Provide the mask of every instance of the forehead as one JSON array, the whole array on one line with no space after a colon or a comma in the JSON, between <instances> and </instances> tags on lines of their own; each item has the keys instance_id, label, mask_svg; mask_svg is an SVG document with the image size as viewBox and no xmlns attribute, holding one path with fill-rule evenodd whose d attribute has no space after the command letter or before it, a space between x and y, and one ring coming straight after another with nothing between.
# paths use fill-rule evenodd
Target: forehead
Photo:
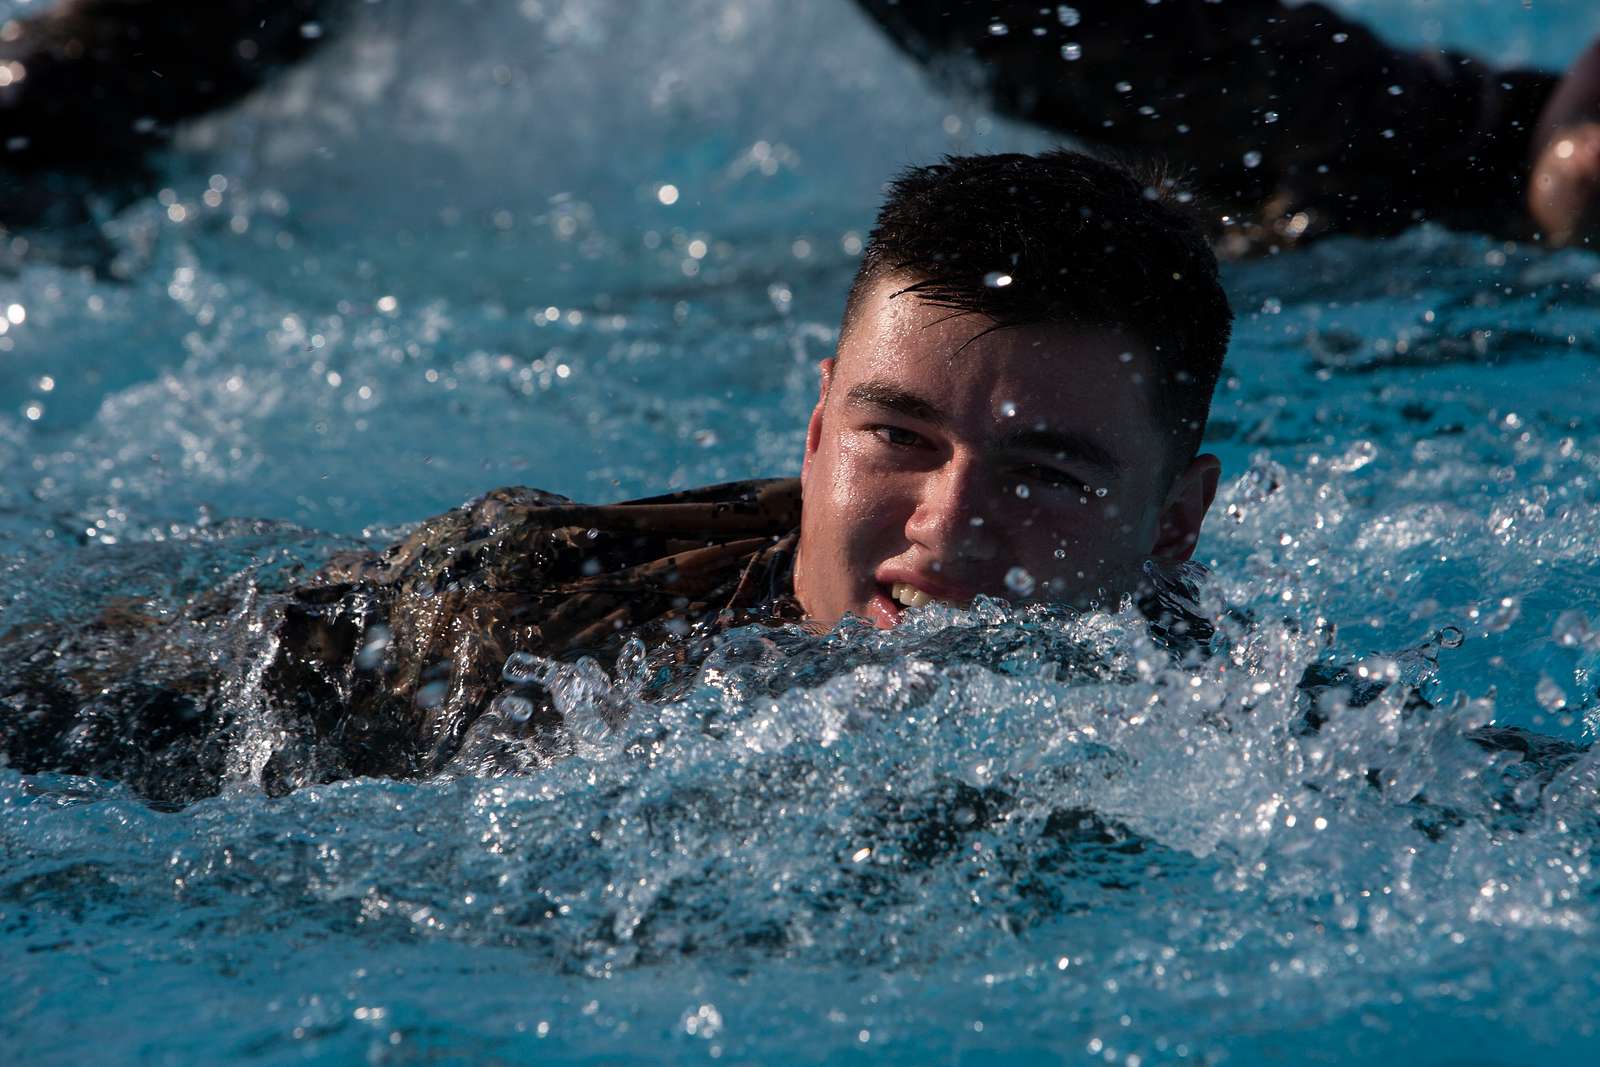
<instances>
[{"instance_id":1,"label":"forehead","mask_svg":"<svg viewBox=\"0 0 1600 1067\"><path fill-rule=\"evenodd\" d=\"M942 407L978 420L995 414L1081 428L1137 428L1143 435L1154 436L1156 428L1154 397L1156 364L1146 344L1124 331L1046 323L996 329L989 318L930 305L905 289L906 279L885 278L878 280L859 302L841 343L834 378L847 390L858 382L887 381L911 390Z\"/></svg>"}]
</instances>

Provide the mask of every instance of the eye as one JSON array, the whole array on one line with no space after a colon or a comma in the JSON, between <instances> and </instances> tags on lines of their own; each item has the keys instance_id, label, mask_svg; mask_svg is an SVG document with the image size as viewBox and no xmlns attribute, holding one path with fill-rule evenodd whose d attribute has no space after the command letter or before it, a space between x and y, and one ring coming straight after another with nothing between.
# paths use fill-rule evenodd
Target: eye
<instances>
[{"instance_id":1,"label":"eye","mask_svg":"<svg viewBox=\"0 0 1600 1067\"><path fill-rule=\"evenodd\" d=\"M1039 465L1029 465L1017 469L1016 473L1021 482L1054 489L1078 488L1084 486L1082 480L1067 472Z\"/></svg>"},{"instance_id":2,"label":"eye","mask_svg":"<svg viewBox=\"0 0 1600 1067\"><path fill-rule=\"evenodd\" d=\"M899 448L914 447L921 444L923 440L919 434L901 427L884 424L868 426L869 432L890 446Z\"/></svg>"}]
</instances>

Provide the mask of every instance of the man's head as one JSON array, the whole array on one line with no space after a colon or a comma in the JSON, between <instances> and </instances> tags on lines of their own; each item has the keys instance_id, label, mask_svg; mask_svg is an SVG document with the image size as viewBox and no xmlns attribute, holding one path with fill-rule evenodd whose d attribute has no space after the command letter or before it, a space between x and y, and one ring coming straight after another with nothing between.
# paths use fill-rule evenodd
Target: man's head
<instances>
[{"instance_id":1,"label":"man's head","mask_svg":"<svg viewBox=\"0 0 1600 1067\"><path fill-rule=\"evenodd\" d=\"M822 364L821 394L808 426L795 593L811 618L830 625L849 612L892 626L903 603L929 597L965 603L977 594L1086 603L1132 591L1144 559L1188 559L1216 487L1220 467L1213 456L1196 455L1233 320L1218 281L1215 258L1197 222L1170 202L1170 186L1081 154L1058 151L1044 154L961 157L909 171L892 184L849 296L836 357Z\"/></svg>"}]
</instances>

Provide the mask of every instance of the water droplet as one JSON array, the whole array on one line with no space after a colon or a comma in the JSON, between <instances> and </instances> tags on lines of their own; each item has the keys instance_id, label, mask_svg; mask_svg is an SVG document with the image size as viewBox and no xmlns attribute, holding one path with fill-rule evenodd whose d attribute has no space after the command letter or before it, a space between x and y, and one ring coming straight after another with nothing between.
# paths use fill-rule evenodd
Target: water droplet
<instances>
[{"instance_id":1,"label":"water droplet","mask_svg":"<svg viewBox=\"0 0 1600 1067\"><path fill-rule=\"evenodd\" d=\"M1019 483L1015 488L1015 495L1021 499L1028 499L1032 493L1026 483Z\"/></svg>"},{"instance_id":2,"label":"water droplet","mask_svg":"<svg viewBox=\"0 0 1600 1067\"><path fill-rule=\"evenodd\" d=\"M1549 712L1556 712L1565 708L1568 703L1567 695L1560 685L1547 674L1541 674L1535 690L1536 699L1540 706Z\"/></svg>"},{"instance_id":3,"label":"water droplet","mask_svg":"<svg viewBox=\"0 0 1600 1067\"><path fill-rule=\"evenodd\" d=\"M1527 808L1532 806L1538 802L1542 788L1538 779L1528 779L1518 783L1512 790L1513 801L1520 807Z\"/></svg>"},{"instance_id":4,"label":"water droplet","mask_svg":"<svg viewBox=\"0 0 1600 1067\"><path fill-rule=\"evenodd\" d=\"M1017 405L1012 400L1004 400L1000 406L1000 412L1004 417L1011 418L1015 417L1017 413Z\"/></svg>"},{"instance_id":5,"label":"water droplet","mask_svg":"<svg viewBox=\"0 0 1600 1067\"><path fill-rule=\"evenodd\" d=\"M366 640L356 658L356 665L363 670L374 670L382 665L384 654L391 641L391 633L388 627L376 624L367 631Z\"/></svg>"},{"instance_id":6,"label":"water droplet","mask_svg":"<svg viewBox=\"0 0 1600 1067\"><path fill-rule=\"evenodd\" d=\"M1243 165L1248 169L1253 169L1259 166L1263 160L1260 151L1252 150L1245 153L1243 157Z\"/></svg>"},{"instance_id":7,"label":"water droplet","mask_svg":"<svg viewBox=\"0 0 1600 1067\"><path fill-rule=\"evenodd\" d=\"M1099 487L1094 490L1094 495L1099 498L1105 498L1108 494L1108 487Z\"/></svg>"},{"instance_id":8,"label":"water droplet","mask_svg":"<svg viewBox=\"0 0 1600 1067\"><path fill-rule=\"evenodd\" d=\"M1498 601L1484 620L1485 630L1492 633L1502 632L1510 627L1520 616L1521 607L1518 598L1511 596L1504 596Z\"/></svg>"},{"instance_id":9,"label":"water droplet","mask_svg":"<svg viewBox=\"0 0 1600 1067\"><path fill-rule=\"evenodd\" d=\"M1061 46L1061 54L1063 58L1068 61L1076 61L1081 59L1083 53L1081 45L1075 42L1069 42Z\"/></svg>"},{"instance_id":10,"label":"water droplet","mask_svg":"<svg viewBox=\"0 0 1600 1067\"><path fill-rule=\"evenodd\" d=\"M1007 571L1005 578L1005 584L1008 590L1018 596L1028 596L1034 591L1036 583L1031 573L1021 566L1014 566Z\"/></svg>"},{"instance_id":11,"label":"water droplet","mask_svg":"<svg viewBox=\"0 0 1600 1067\"><path fill-rule=\"evenodd\" d=\"M1081 16L1078 10L1068 5L1058 5L1057 10L1057 16L1061 25L1069 27L1077 26L1081 20Z\"/></svg>"},{"instance_id":12,"label":"water droplet","mask_svg":"<svg viewBox=\"0 0 1600 1067\"><path fill-rule=\"evenodd\" d=\"M505 681L513 685L530 685L543 679L545 663L542 658L526 652L513 652L508 657L503 667L502 676Z\"/></svg>"},{"instance_id":13,"label":"water droplet","mask_svg":"<svg viewBox=\"0 0 1600 1067\"><path fill-rule=\"evenodd\" d=\"M1015 279L1008 273L1000 271L991 271L984 276L984 284L990 288L1004 288L1011 285Z\"/></svg>"},{"instance_id":14,"label":"water droplet","mask_svg":"<svg viewBox=\"0 0 1600 1067\"><path fill-rule=\"evenodd\" d=\"M1120 93L1126 93L1131 92L1132 86L1130 82L1124 81L1118 81L1115 86L1116 91Z\"/></svg>"},{"instance_id":15,"label":"water droplet","mask_svg":"<svg viewBox=\"0 0 1600 1067\"><path fill-rule=\"evenodd\" d=\"M1554 622L1552 629L1552 636L1558 644L1564 647L1587 646L1596 641L1596 636L1585 613L1574 608L1561 613Z\"/></svg>"},{"instance_id":16,"label":"water droplet","mask_svg":"<svg viewBox=\"0 0 1600 1067\"><path fill-rule=\"evenodd\" d=\"M1008 34L1009 30L1008 26L1004 23L999 21L989 23L988 31L991 36L1004 36Z\"/></svg>"},{"instance_id":17,"label":"water droplet","mask_svg":"<svg viewBox=\"0 0 1600 1067\"><path fill-rule=\"evenodd\" d=\"M1331 470L1341 473L1352 473L1362 469L1372 463L1380 454L1377 445L1371 441L1363 439L1354 442L1343 454L1330 460L1328 465Z\"/></svg>"},{"instance_id":18,"label":"water droplet","mask_svg":"<svg viewBox=\"0 0 1600 1067\"><path fill-rule=\"evenodd\" d=\"M1458 648L1464 643L1464 633L1458 626L1450 625L1440 629L1436 635L1436 641L1443 648Z\"/></svg>"},{"instance_id":19,"label":"water droplet","mask_svg":"<svg viewBox=\"0 0 1600 1067\"><path fill-rule=\"evenodd\" d=\"M528 721L532 717L535 707L531 701L523 697L515 695L503 695L495 701L502 713L511 721L520 723Z\"/></svg>"},{"instance_id":20,"label":"water droplet","mask_svg":"<svg viewBox=\"0 0 1600 1067\"><path fill-rule=\"evenodd\" d=\"M1264 113L1263 118L1264 122L1268 124L1276 123L1279 119L1279 113L1273 110L1269 110Z\"/></svg>"}]
</instances>

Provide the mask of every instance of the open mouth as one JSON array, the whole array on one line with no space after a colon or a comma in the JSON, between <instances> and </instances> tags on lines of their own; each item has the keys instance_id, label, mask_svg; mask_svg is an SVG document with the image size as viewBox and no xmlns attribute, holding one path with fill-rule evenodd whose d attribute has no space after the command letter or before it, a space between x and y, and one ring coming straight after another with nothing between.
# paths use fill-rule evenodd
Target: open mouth
<instances>
[{"instance_id":1,"label":"open mouth","mask_svg":"<svg viewBox=\"0 0 1600 1067\"><path fill-rule=\"evenodd\" d=\"M937 597L906 582L889 583L879 583L877 592L871 599L867 614L877 626L888 628L897 624L904 610L923 607L936 603L954 607L962 607L955 601Z\"/></svg>"},{"instance_id":2,"label":"open mouth","mask_svg":"<svg viewBox=\"0 0 1600 1067\"><path fill-rule=\"evenodd\" d=\"M867 602L865 615L879 629L890 629L897 625L901 617L903 606L892 595L892 590L889 585L880 583L876 591Z\"/></svg>"},{"instance_id":3,"label":"open mouth","mask_svg":"<svg viewBox=\"0 0 1600 1067\"><path fill-rule=\"evenodd\" d=\"M922 607L935 602L935 598L929 594L907 583L897 582L890 586L890 598L905 607L915 608Z\"/></svg>"},{"instance_id":4,"label":"open mouth","mask_svg":"<svg viewBox=\"0 0 1600 1067\"><path fill-rule=\"evenodd\" d=\"M937 597L909 583L903 582L879 582L867 605L865 615L880 628L891 628L898 624L905 610L924 607L931 604L942 604L960 609L964 604L953 599Z\"/></svg>"}]
</instances>

